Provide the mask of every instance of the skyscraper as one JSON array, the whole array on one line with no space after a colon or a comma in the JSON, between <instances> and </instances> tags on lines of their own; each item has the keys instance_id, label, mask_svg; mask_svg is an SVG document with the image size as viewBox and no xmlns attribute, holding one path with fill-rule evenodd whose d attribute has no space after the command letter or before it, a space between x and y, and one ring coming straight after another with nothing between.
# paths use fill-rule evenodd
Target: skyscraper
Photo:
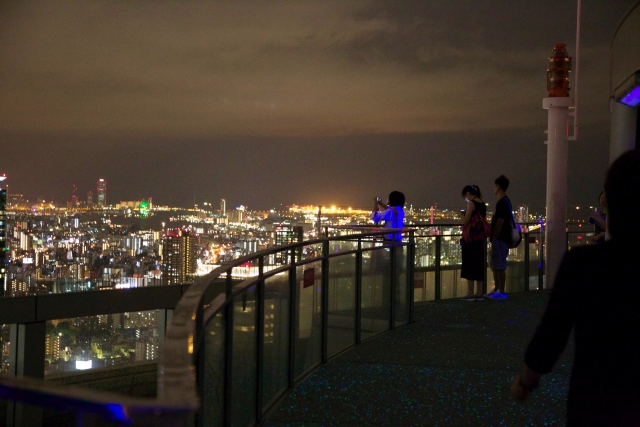
<instances>
[{"instance_id":1,"label":"skyscraper","mask_svg":"<svg viewBox=\"0 0 640 427\"><path fill-rule=\"evenodd\" d=\"M223 197L220 202L220 215L221 217L225 217L226 215L226 201Z\"/></svg>"},{"instance_id":2,"label":"skyscraper","mask_svg":"<svg viewBox=\"0 0 640 427\"><path fill-rule=\"evenodd\" d=\"M8 249L6 239L6 225L7 220L6 213L6 208L7 190L4 188L0 188L0 296L4 295L5 285L5 264L6 252Z\"/></svg>"},{"instance_id":3,"label":"skyscraper","mask_svg":"<svg viewBox=\"0 0 640 427\"><path fill-rule=\"evenodd\" d=\"M188 230L172 230L167 233L163 243L162 250L163 263L162 268L163 283L168 285L179 284L192 283L196 272L196 254L197 249L195 236L191 235Z\"/></svg>"},{"instance_id":4,"label":"skyscraper","mask_svg":"<svg viewBox=\"0 0 640 427\"><path fill-rule=\"evenodd\" d=\"M100 207L105 207L107 203L106 202L107 183L105 179L99 179L97 182L97 206Z\"/></svg>"}]
</instances>

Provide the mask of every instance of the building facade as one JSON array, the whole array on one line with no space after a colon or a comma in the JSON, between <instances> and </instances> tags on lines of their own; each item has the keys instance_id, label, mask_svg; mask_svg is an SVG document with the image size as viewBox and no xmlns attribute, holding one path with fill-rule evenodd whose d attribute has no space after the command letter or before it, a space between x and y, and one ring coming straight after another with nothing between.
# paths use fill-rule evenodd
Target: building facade
<instances>
[{"instance_id":1,"label":"building facade","mask_svg":"<svg viewBox=\"0 0 640 427\"><path fill-rule=\"evenodd\" d=\"M197 240L195 236L190 233L186 230L172 230L165 236L162 247L162 270L163 284L167 285L192 283L196 273Z\"/></svg>"}]
</instances>

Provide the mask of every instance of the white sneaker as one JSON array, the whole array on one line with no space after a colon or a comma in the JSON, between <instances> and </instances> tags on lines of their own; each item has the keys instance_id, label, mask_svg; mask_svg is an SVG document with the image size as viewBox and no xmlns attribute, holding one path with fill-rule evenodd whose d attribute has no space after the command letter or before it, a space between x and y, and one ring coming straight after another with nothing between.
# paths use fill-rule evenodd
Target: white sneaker
<instances>
[{"instance_id":1,"label":"white sneaker","mask_svg":"<svg viewBox=\"0 0 640 427\"><path fill-rule=\"evenodd\" d=\"M492 294L491 298L494 299L506 299L508 298L507 294L499 292L500 291L494 291L496 292Z\"/></svg>"}]
</instances>

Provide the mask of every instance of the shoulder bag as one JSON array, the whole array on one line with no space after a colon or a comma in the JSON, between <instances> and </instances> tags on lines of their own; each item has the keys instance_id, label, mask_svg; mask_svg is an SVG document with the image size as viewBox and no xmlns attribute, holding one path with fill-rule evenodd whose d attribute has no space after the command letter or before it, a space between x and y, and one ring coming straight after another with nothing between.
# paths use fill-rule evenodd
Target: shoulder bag
<instances>
[{"instance_id":1,"label":"shoulder bag","mask_svg":"<svg viewBox=\"0 0 640 427\"><path fill-rule=\"evenodd\" d=\"M468 243L490 237L491 232L491 228L486 219L475 210L474 211L468 223L462 227L462 236L464 241Z\"/></svg>"}]
</instances>

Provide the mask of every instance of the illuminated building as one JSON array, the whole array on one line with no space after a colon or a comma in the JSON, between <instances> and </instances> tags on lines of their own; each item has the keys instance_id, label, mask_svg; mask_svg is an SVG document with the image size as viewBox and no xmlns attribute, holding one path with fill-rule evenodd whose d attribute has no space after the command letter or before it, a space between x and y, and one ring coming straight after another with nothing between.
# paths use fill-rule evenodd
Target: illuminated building
<instances>
[{"instance_id":1,"label":"illuminated building","mask_svg":"<svg viewBox=\"0 0 640 427\"><path fill-rule=\"evenodd\" d=\"M221 199L220 204L220 215L221 217L225 217L226 215L226 201L225 199Z\"/></svg>"},{"instance_id":2,"label":"illuminated building","mask_svg":"<svg viewBox=\"0 0 640 427\"><path fill-rule=\"evenodd\" d=\"M87 205L89 208L93 207L94 202L93 199L93 192L91 191L90 190L87 194Z\"/></svg>"},{"instance_id":3,"label":"illuminated building","mask_svg":"<svg viewBox=\"0 0 640 427\"><path fill-rule=\"evenodd\" d=\"M45 355L54 360L59 359L60 355L60 335L56 333L50 333L46 335L45 344Z\"/></svg>"},{"instance_id":4,"label":"illuminated building","mask_svg":"<svg viewBox=\"0 0 640 427\"><path fill-rule=\"evenodd\" d=\"M106 180L100 178L97 182L97 206L101 208L106 206L106 199L107 185Z\"/></svg>"},{"instance_id":5,"label":"illuminated building","mask_svg":"<svg viewBox=\"0 0 640 427\"><path fill-rule=\"evenodd\" d=\"M5 285L5 260L8 249L6 238L6 226L7 220L6 211L6 207L7 191L3 187L0 191L0 295L4 295ZM0 182L4 180L5 179L1 179ZM2 178L5 178L4 174Z\"/></svg>"},{"instance_id":6,"label":"illuminated building","mask_svg":"<svg viewBox=\"0 0 640 427\"><path fill-rule=\"evenodd\" d=\"M72 208L77 208L79 205L79 200L77 197L77 187L74 183L72 187L72 191L71 204Z\"/></svg>"},{"instance_id":7,"label":"illuminated building","mask_svg":"<svg viewBox=\"0 0 640 427\"><path fill-rule=\"evenodd\" d=\"M167 285L178 284L191 283L196 272L196 250L197 250L195 237L185 230L173 230L168 233L164 240L162 250L162 256L163 262L162 269L163 283Z\"/></svg>"},{"instance_id":8,"label":"illuminated building","mask_svg":"<svg viewBox=\"0 0 640 427\"><path fill-rule=\"evenodd\" d=\"M149 212L149 210L150 202L147 200L143 200L139 202L139 207L138 205L139 211L141 216L147 216Z\"/></svg>"}]
</instances>

